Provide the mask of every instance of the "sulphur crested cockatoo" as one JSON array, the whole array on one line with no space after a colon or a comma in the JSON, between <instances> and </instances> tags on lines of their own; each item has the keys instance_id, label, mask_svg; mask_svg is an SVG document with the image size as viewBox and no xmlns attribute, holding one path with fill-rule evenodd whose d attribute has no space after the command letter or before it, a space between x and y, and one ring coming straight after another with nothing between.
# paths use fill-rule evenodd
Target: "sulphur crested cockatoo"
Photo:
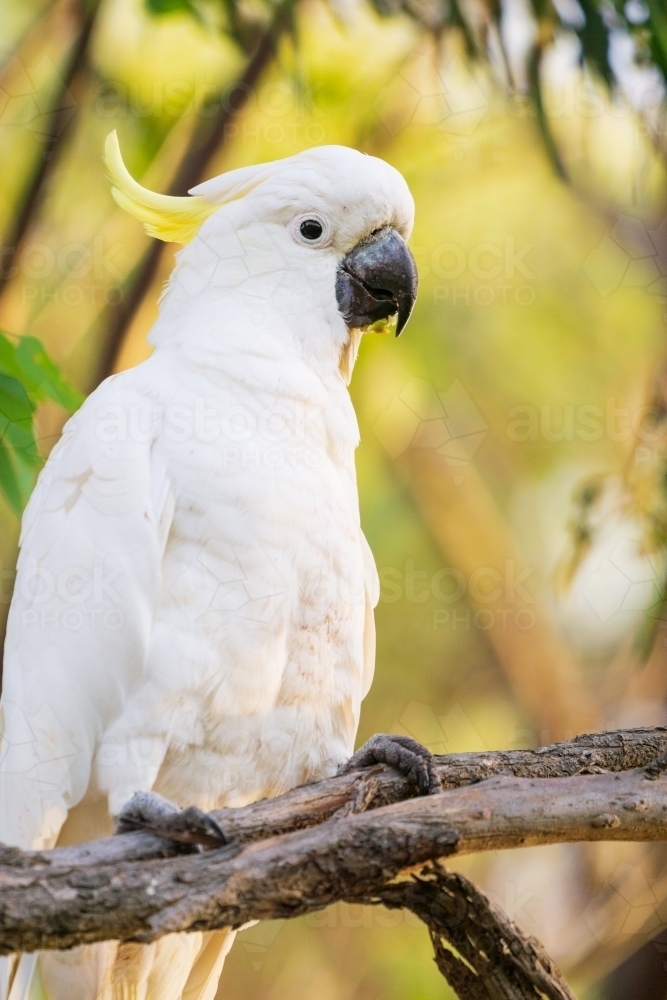
<instances>
[{"instance_id":1,"label":"sulphur crested cockatoo","mask_svg":"<svg viewBox=\"0 0 667 1000\"><path fill-rule=\"evenodd\" d=\"M23 519L20 556L6 639L0 761L0 842L36 849L109 834L118 816L123 828L144 824L170 836L170 811L153 791L180 807L197 806L192 839L209 845L223 835L204 811L275 795L305 781L332 775L352 754L362 699L370 686L374 663L373 608L378 598L377 571L360 527L354 461L359 429L346 387L364 329L405 326L416 296L416 268L406 242L413 224L413 201L403 177L387 163L344 147L324 146L272 163L235 170L205 182L181 199L155 194L136 183L124 167L115 133L107 139L106 157L115 199L156 237L183 243L149 339L156 349L146 362L106 380L67 424L42 473ZM212 1000L232 933L171 935L150 946L106 944L4 960L0 997L86 1000L123 995L138 1000ZM359 765L382 759L397 764L433 790L433 771L407 739L383 737L351 759Z\"/></svg>"}]
</instances>

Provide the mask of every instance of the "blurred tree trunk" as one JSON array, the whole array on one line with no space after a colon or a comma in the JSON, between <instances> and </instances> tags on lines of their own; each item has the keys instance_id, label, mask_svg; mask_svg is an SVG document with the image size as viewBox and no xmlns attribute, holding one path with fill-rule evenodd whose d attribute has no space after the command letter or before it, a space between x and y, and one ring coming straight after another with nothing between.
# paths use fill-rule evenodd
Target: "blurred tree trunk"
<instances>
[{"instance_id":1,"label":"blurred tree trunk","mask_svg":"<svg viewBox=\"0 0 667 1000\"><path fill-rule=\"evenodd\" d=\"M600 711L567 646L554 629L537 595L529 592L524 582L528 574L494 501L473 464L469 463L459 484L455 484L445 458L432 448L419 449L412 447L396 464L426 523L442 550L467 581L479 575L478 599L472 594L472 602L481 613L487 608L481 589L483 573L496 586L503 586L510 613L501 618L494 615L486 633L518 703L537 727L540 743L572 737L579 732L596 730L600 725ZM523 614L527 627L522 627L519 618Z\"/></svg>"},{"instance_id":2,"label":"blurred tree trunk","mask_svg":"<svg viewBox=\"0 0 667 1000\"><path fill-rule=\"evenodd\" d=\"M260 39L242 74L222 98L217 97L218 111L213 117L208 112L209 104L205 105L199 115L191 142L167 193L176 196L183 196L202 179L209 165L225 143L230 124L241 113L275 55L280 38L291 25L295 0L284 0L276 9L270 24ZM109 313L106 325L105 345L100 357L98 382L112 373L125 335L150 286L157 271L163 246L158 239L153 241L128 280L126 291L119 303Z\"/></svg>"},{"instance_id":3,"label":"blurred tree trunk","mask_svg":"<svg viewBox=\"0 0 667 1000\"><path fill-rule=\"evenodd\" d=\"M600 1000L667 1000L667 929L663 931L628 958L603 981L600 987Z\"/></svg>"},{"instance_id":4,"label":"blurred tree trunk","mask_svg":"<svg viewBox=\"0 0 667 1000\"><path fill-rule=\"evenodd\" d=\"M18 258L22 243L41 206L48 183L64 147L66 139L74 127L78 108L77 97L87 66L88 48L100 0L68 0L63 11L58 3L55 11L58 17L68 16L77 23L72 43L60 69L46 123L43 127L45 135L41 149L17 205L7 231L3 236L2 263L0 270L0 297L14 272L13 262ZM54 11L49 11L44 19L50 22Z\"/></svg>"}]
</instances>

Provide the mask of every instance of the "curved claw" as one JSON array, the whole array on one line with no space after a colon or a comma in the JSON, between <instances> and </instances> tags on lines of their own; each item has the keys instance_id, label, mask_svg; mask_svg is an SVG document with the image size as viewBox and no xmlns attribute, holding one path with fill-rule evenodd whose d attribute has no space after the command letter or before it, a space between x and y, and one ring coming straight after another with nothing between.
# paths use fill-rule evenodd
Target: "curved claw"
<instances>
[{"instance_id":1,"label":"curved claw","mask_svg":"<svg viewBox=\"0 0 667 1000\"><path fill-rule=\"evenodd\" d=\"M383 763L394 768L416 785L421 795L440 793L441 787L433 756L427 748L410 737L399 735L376 734L354 753L350 759L338 769L338 774L344 774L356 770Z\"/></svg>"},{"instance_id":2,"label":"curved claw","mask_svg":"<svg viewBox=\"0 0 667 1000\"><path fill-rule=\"evenodd\" d=\"M116 834L121 834L136 830L145 830L178 843L208 849L219 847L228 843L223 831L212 817L197 807L193 806L181 810L172 803L155 793L136 793L123 809L117 818Z\"/></svg>"}]
</instances>

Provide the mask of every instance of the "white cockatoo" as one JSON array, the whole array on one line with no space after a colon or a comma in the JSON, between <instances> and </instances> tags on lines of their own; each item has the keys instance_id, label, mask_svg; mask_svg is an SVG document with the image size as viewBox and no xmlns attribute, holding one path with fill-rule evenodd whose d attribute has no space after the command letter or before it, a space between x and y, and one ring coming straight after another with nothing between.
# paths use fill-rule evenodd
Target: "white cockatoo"
<instances>
[{"instance_id":1,"label":"white cockatoo","mask_svg":"<svg viewBox=\"0 0 667 1000\"><path fill-rule=\"evenodd\" d=\"M119 816L122 829L143 825L169 836L181 810L189 806L191 840L209 846L225 836L205 812L223 805L241 805L349 767L384 759L411 774L424 792L435 788L427 752L402 737L377 737L350 761L360 710L375 668L373 608L379 596L375 564L360 527L354 460L358 428L347 387L362 331L384 325L400 333L411 312L418 282L407 240L413 226L413 200L401 174L381 160L338 145L315 148L281 161L231 171L201 184L181 199L155 194L135 182L124 167L115 133L107 139L106 160L116 201L158 238L183 243L150 337L155 352L138 367L106 379L69 422L41 474L23 519L20 555L5 648L0 757L0 842L34 849L110 834ZM105 944L1 960L0 1000L112 1000L212 1000L232 932L169 935L151 946Z\"/></svg>"}]
</instances>

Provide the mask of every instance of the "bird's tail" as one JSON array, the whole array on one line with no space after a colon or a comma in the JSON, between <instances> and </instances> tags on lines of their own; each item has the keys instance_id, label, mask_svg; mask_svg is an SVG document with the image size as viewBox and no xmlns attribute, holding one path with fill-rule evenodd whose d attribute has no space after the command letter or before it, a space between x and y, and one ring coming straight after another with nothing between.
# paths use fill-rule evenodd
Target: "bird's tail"
<instances>
[{"instance_id":1,"label":"bird's tail","mask_svg":"<svg viewBox=\"0 0 667 1000\"><path fill-rule=\"evenodd\" d=\"M225 959L231 948L237 932L228 927L220 931L212 932L203 935L202 948L189 976L182 994L183 1000L214 1000Z\"/></svg>"},{"instance_id":2,"label":"bird's tail","mask_svg":"<svg viewBox=\"0 0 667 1000\"><path fill-rule=\"evenodd\" d=\"M18 766L15 759L9 760L10 755L0 732L0 844L38 849L53 847L66 815L66 809L62 801L54 795L50 796L47 805L43 802L39 782L34 780L34 795L30 781L26 779L29 768ZM0 957L0 1000L45 1000L37 972L37 954L22 954Z\"/></svg>"},{"instance_id":3,"label":"bird's tail","mask_svg":"<svg viewBox=\"0 0 667 1000\"><path fill-rule=\"evenodd\" d=\"M34 953L29 954L13 955L0 958L0 1000L44 1000L44 993L37 972L38 955Z\"/></svg>"},{"instance_id":4,"label":"bird's tail","mask_svg":"<svg viewBox=\"0 0 667 1000\"><path fill-rule=\"evenodd\" d=\"M169 934L151 945L119 944L114 942L79 947L66 952L45 952L0 959L0 1000L214 1000L225 959L232 945L236 933L231 928L209 933Z\"/></svg>"},{"instance_id":5,"label":"bird's tail","mask_svg":"<svg viewBox=\"0 0 667 1000\"><path fill-rule=\"evenodd\" d=\"M8 1000L10 987L12 981L12 977L15 961L15 956L12 955L0 957L0 1000Z\"/></svg>"},{"instance_id":6,"label":"bird's tail","mask_svg":"<svg viewBox=\"0 0 667 1000\"><path fill-rule=\"evenodd\" d=\"M0 1000L214 1000L222 968L235 936L235 930L226 929L210 933L170 934L149 945L120 944L113 942L82 946L65 952L43 952L0 957ZM55 845L67 814L64 802L53 794L54 783L38 783L26 794L25 774L30 770L9 757L0 731L0 843L47 849ZM81 804L79 809L87 825L85 840L109 832L95 827L94 804ZM43 784L51 791L47 802L43 801L41 789ZM78 812L75 808L70 815L70 823Z\"/></svg>"}]
</instances>

